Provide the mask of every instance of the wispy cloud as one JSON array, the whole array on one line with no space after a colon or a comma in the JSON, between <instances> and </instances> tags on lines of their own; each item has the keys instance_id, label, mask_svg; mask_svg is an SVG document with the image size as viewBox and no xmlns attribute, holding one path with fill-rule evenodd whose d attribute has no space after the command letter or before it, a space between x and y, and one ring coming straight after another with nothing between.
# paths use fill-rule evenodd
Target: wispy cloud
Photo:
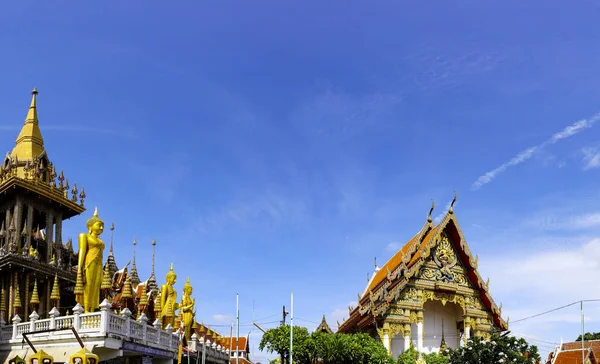
<instances>
[{"instance_id":1,"label":"wispy cloud","mask_svg":"<svg viewBox=\"0 0 600 364\"><path fill-rule=\"evenodd\" d=\"M561 215L562 214L557 215L551 213L540 217L525 221L523 225L538 228L544 230L570 230L595 229L600 228L600 212L592 212L588 213Z\"/></svg>"},{"instance_id":2,"label":"wispy cloud","mask_svg":"<svg viewBox=\"0 0 600 364\"><path fill-rule=\"evenodd\" d=\"M222 324L220 325L226 324L230 324L232 323L234 319L233 315L227 314L214 314L212 317L213 322L216 324Z\"/></svg>"},{"instance_id":3,"label":"wispy cloud","mask_svg":"<svg viewBox=\"0 0 600 364\"><path fill-rule=\"evenodd\" d=\"M596 147L586 147L581 150L583 154L583 170L587 170L595 168L600 167L600 149Z\"/></svg>"},{"instance_id":4,"label":"wispy cloud","mask_svg":"<svg viewBox=\"0 0 600 364\"><path fill-rule=\"evenodd\" d=\"M251 196L234 200L218 209L200 215L194 225L197 230L203 232L216 231L235 226L242 228L251 227L273 227L285 222L292 223L303 221L310 216L305 201L298 198L268 190L263 192L258 192Z\"/></svg>"},{"instance_id":5,"label":"wispy cloud","mask_svg":"<svg viewBox=\"0 0 600 364\"><path fill-rule=\"evenodd\" d=\"M348 307L335 309L330 315L332 322L328 322L333 331L337 330L337 322L342 323L345 319L349 317L349 307L356 307L357 303L357 301L352 301L347 304L347 306Z\"/></svg>"},{"instance_id":6,"label":"wispy cloud","mask_svg":"<svg viewBox=\"0 0 600 364\"><path fill-rule=\"evenodd\" d=\"M472 189L476 190L480 188L484 185L490 182L500 174L505 171L510 167L523 163L548 146L575 135L586 129L591 128L600 118L600 113L588 119L584 119L576 122L568 126L561 131L552 135L552 137L540 144L527 148L505 163L479 177L472 185Z\"/></svg>"},{"instance_id":7,"label":"wispy cloud","mask_svg":"<svg viewBox=\"0 0 600 364\"><path fill-rule=\"evenodd\" d=\"M399 250L402 246L402 243L395 241L396 242L391 242L386 246L385 250L389 252L395 252Z\"/></svg>"}]
</instances>

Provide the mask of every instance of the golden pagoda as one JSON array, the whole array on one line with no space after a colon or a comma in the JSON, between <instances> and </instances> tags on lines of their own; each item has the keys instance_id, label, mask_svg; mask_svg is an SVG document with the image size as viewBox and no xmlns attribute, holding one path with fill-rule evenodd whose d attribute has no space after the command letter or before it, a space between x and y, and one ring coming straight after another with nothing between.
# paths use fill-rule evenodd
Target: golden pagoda
<instances>
[{"instance_id":1,"label":"golden pagoda","mask_svg":"<svg viewBox=\"0 0 600 364\"><path fill-rule=\"evenodd\" d=\"M82 188L80 192L74 183L72 190L63 171L58 172L55 166L50 160L45 148L38 117L37 103L38 91L34 89L26 117L11 152L7 153L0 166L0 192L2 196L0 213L0 279L6 288L8 300L2 314L7 322L14 316L16 308L21 308L20 317L26 321L30 313L30 294L35 286L34 277L37 277L38 299L37 310L46 313L51 310L50 293L52 286L52 280L45 277L56 277L68 286L75 284L75 275L71 269L78 264L71 247L63 246L62 233L62 221L81 214L85 209L84 205L85 193ZM65 290L65 302L74 302L74 296ZM25 296L25 305L16 301L22 291Z\"/></svg>"}]
</instances>

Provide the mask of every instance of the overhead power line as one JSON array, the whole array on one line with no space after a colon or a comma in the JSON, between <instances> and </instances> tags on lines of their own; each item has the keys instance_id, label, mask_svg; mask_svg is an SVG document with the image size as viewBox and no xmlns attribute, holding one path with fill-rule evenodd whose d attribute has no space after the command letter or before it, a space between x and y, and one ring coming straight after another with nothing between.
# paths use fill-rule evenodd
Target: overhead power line
<instances>
[{"instance_id":1,"label":"overhead power line","mask_svg":"<svg viewBox=\"0 0 600 364\"><path fill-rule=\"evenodd\" d=\"M525 321L534 318L548 314L577 304L581 304L583 302L600 302L600 299L591 299L587 300L581 300L562 306L553 309L537 314L533 315L513 321L510 322L510 324L513 324Z\"/></svg>"}]
</instances>

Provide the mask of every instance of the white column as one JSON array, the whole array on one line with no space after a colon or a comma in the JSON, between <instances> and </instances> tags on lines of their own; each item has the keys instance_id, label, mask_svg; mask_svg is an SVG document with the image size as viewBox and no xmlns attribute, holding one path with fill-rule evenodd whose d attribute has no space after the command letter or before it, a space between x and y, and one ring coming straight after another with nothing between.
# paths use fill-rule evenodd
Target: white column
<instances>
[{"instance_id":1,"label":"white column","mask_svg":"<svg viewBox=\"0 0 600 364\"><path fill-rule=\"evenodd\" d=\"M147 338L147 324L149 320L147 316L142 312L142 314L138 317L137 321L143 324L142 329L142 333L143 341L146 342Z\"/></svg>"},{"instance_id":2,"label":"white column","mask_svg":"<svg viewBox=\"0 0 600 364\"><path fill-rule=\"evenodd\" d=\"M13 336L12 334L13 339L17 339L18 330L17 329L17 325L22 321L19 315L17 314L13 317L12 321L13 325Z\"/></svg>"},{"instance_id":3,"label":"white column","mask_svg":"<svg viewBox=\"0 0 600 364\"><path fill-rule=\"evenodd\" d=\"M406 324L405 323L403 332L404 334L404 351L406 351L410 348L411 340L411 324Z\"/></svg>"},{"instance_id":4,"label":"white column","mask_svg":"<svg viewBox=\"0 0 600 364\"><path fill-rule=\"evenodd\" d=\"M78 332L81 328L81 321L80 316L84 311L83 307L78 303L77 303L75 307L73 309L74 318L73 322L73 326Z\"/></svg>"},{"instance_id":5,"label":"white column","mask_svg":"<svg viewBox=\"0 0 600 364\"><path fill-rule=\"evenodd\" d=\"M51 309L49 313L50 319L50 324L49 329L56 329L56 318L60 316L60 314L59 310L55 307L53 307L52 310Z\"/></svg>"},{"instance_id":6,"label":"white column","mask_svg":"<svg viewBox=\"0 0 600 364\"><path fill-rule=\"evenodd\" d=\"M388 353L391 353L391 349L390 340L389 334L385 333L383 336L383 344L386 349Z\"/></svg>"},{"instance_id":7,"label":"white column","mask_svg":"<svg viewBox=\"0 0 600 364\"><path fill-rule=\"evenodd\" d=\"M422 352L423 350L423 322L421 321L417 323L417 350L418 352Z\"/></svg>"},{"instance_id":8,"label":"white column","mask_svg":"<svg viewBox=\"0 0 600 364\"><path fill-rule=\"evenodd\" d=\"M109 323L109 314L112 307L112 305L106 298L101 302L100 307L100 312L101 310L100 317L101 317L100 322L100 332L105 335L108 331Z\"/></svg>"},{"instance_id":9,"label":"white column","mask_svg":"<svg viewBox=\"0 0 600 364\"><path fill-rule=\"evenodd\" d=\"M125 319L124 328L123 326L124 334L129 337L131 333L130 330L130 324L132 313L126 306L121 312L121 317L122 315Z\"/></svg>"},{"instance_id":10,"label":"white column","mask_svg":"<svg viewBox=\"0 0 600 364\"><path fill-rule=\"evenodd\" d=\"M34 332L35 330L35 323L39 318L39 316L36 311L33 311L29 316L30 321L30 325L29 332Z\"/></svg>"}]
</instances>

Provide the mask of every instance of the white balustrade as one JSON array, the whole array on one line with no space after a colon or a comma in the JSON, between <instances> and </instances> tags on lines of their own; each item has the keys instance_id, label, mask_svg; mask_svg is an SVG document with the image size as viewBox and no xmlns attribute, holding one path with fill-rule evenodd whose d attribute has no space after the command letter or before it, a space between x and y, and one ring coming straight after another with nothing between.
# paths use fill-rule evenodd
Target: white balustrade
<instances>
[{"instance_id":1,"label":"white balustrade","mask_svg":"<svg viewBox=\"0 0 600 364\"><path fill-rule=\"evenodd\" d=\"M161 329L160 321L156 320L152 326L148 325L148 318L143 313L135 322L131 316L131 311L125 308L120 315L110 311L110 303L106 300L100 305L101 311L83 314L83 308L78 304L73 309L73 315L67 316L60 316L58 309L54 308L49 312L50 318L40 320L38 314L34 311L29 317L29 321L25 322L16 314L12 319L12 325L0 326L0 342L22 343L23 333L30 333L29 340L36 342L36 332L49 330L75 328L82 338L91 337L105 337L107 333L114 337L120 337L124 339L132 339L141 344L150 346L169 351L174 353L177 349L179 341L178 335L174 333L170 324L165 330ZM38 340L44 340L48 337L45 335Z\"/></svg>"}]
</instances>

